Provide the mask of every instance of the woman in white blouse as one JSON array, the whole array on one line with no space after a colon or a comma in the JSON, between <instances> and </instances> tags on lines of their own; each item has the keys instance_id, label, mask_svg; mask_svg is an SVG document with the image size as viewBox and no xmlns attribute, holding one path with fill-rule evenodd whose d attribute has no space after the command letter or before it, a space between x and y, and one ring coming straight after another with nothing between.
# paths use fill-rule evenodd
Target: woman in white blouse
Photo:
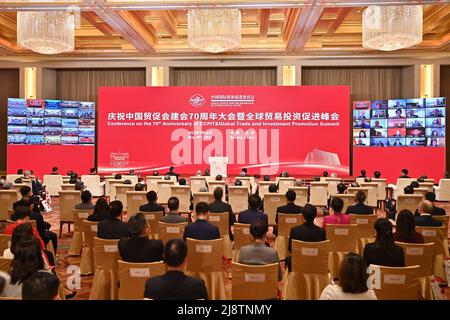
<instances>
[{"instance_id":1,"label":"woman in white blouse","mask_svg":"<svg viewBox=\"0 0 450 320\"><path fill-rule=\"evenodd\" d=\"M339 284L331 284L324 288L319 300L378 300L373 290L368 289L367 282L368 276L366 263L362 257L354 253L348 253L344 258L340 267Z\"/></svg>"}]
</instances>

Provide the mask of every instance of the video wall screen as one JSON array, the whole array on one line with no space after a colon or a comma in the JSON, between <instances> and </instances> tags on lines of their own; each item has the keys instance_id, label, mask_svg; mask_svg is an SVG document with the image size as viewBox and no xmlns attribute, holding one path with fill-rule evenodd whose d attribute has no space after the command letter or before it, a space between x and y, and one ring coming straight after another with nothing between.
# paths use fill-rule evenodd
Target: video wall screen
<instances>
[{"instance_id":1,"label":"video wall screen","mask_svg":"<svg viewBox=\"0 0 450 320\"><path fill-rule=\"evenodd\" d=\"M8 144L15 145L95 145L95 102L90 102L55 100L40 100L8 98Z\"/></svg>"},{"instance_id":2,"label":"video wall screen","mask_svg":"<svg viewBox=\"0 0 450 320\"><path fill-rule=\"evenodd\" d=\"M356 147L367 147L371 146L380 147L445 147L445 130L446 100L444 97L434 98L401 99L391 100L355 101L353 105L353 145Z\"/></svg>"}]
</instances>

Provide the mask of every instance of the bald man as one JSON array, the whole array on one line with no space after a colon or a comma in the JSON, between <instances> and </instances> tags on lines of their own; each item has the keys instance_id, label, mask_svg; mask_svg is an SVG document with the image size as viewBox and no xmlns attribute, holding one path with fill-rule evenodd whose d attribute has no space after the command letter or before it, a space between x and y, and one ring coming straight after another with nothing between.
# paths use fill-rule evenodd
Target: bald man
<instances>
[{"instance_id":1,"label":"bald man","mask_svg":"<svg viewBox=\"0 0 450 320\"><path fill-rule=\"evenodd\" d=\"M427 200L423 200L419 205L419 212L420 216L416 216L415 218L415 222L416 226L433 227L440 227L442 226L442 222L433 218L432 219L433 206L432 202L431 202Z\"/></svg>"}]
</instances>

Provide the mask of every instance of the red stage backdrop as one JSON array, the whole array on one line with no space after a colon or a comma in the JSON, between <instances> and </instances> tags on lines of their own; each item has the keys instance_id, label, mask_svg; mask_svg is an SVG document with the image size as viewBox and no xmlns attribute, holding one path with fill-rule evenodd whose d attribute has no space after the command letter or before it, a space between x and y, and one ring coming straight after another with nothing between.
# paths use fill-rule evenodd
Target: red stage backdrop
<instances>
[{"instance_id":1,"label":"red stage backdrop","mask_svg":"<svg viewBox=\"0 0 450 320\"><path fill-rule=\"evenodd\" d=\"M188 175L209 168L208 157L213 156L225 156L229 157L228 174L238 174L244 167L248 168L249 174L276 175L285 170L292 175L319 175L324 169L342 175L349 175L350 147L349 87L345 86L303 87L109 87L99 88L98 165L100 173L125 172L131 168L141 173L151 173L154 169L164 173L170 165L174 165L178 173Z\"/></svg>"}]
</instances>

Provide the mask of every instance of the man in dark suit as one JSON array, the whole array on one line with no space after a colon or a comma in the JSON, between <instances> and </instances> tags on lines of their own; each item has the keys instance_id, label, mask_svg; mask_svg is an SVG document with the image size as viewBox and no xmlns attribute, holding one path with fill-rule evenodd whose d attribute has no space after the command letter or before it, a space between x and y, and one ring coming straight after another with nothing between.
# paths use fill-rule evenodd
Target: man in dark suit
<instances>
[{"instance_id":1,"label":"man in dark suit","mask_svg":"<svg viewBox=\"0 0 450 320\"><path fill-rule=\"evenodd\" d=\"M402 175L398 178L410 178L408 175L409 171L406 169L402 169Z\"/></svg>"},{"instance_id":2,"label":"man in dark suit","mask_svg":"<svg viewBox=\"0 0 450 320\"><path fill-rule=\"evenodd\" d=\"M420 216L416 216L415 218L415 222L416 226L433 227L440 227L442 226L442 222L433 218L432 219L433 205L430 201L426 200L424 200L420 203L419 208L419 212Z\"/></svg>"},{"instance_id":3,"label":"man in dark suit","mask_svg":"<svg viewBox=\"0 0 450 320\"><path fill-rule=\"evenodd\" d=\"M161 261L163 257L164 246L162 240L149 239L150 229L144 213L139 212L128 220L127 224L131 237L129 238L123 238L119 240L118 245L119 253L123 261L138 263L145 263Z\"/></svg>"},{"instance_id":4,"label":"man in dark suit","mask_svg":"<svg viewBox=\"0 0 450 320\"><path fill-rule=\"evenodd\" d=\"M108 218L102 221L98 224L98 228L97 235L99 238L106 239L118 239L130 237L130 233L126 224L117 217L121 216L123 208L121 201L115 200L110 203L109 208L109 214Z\"/></svg>"},{"instance_id":5,"label":"man in dark suit","mask_svg":"<svg viewBox=\"0 0 450 320\"><path fill-rule=\"evenodd\" d=\"M156 192L152 190L152 191L147 192L146 196L148 203L139 207L139 211L144 212L165 212L165 208L157 204L157 196Z\"/></svg>"},{"instance_id":6,"label":"man in dark suit","mask_svg":"<svg viewBox=\"0 0 450 320\"><path fill-rule=\"evenodd\" d=\"M185 240L188 238L199 240L210 240L219 239L221 236L218 228L207 221L208 214L209 208L208 204L204 202L200 202L195 205L196 218L195 222L191 223L187 225L184 231L183 239Z\"/></svg>"},{"instance_id":7,"label":"man in dark suit","mask_svg":"<svg viewBox=\"0 0 450 320\"><path fill-rule=\"evenodd\" d=\"M249 209L244 211L240 212L238 216L238 223L251 224L257 220L261 220L267 224L268 224L268 217L265 213L258 211L258 207L259 209L261 205L261 199L258 195L254 194L253 194L248 197L248 199Z\"/></svg>"},{"instance_id":8,"label":"man in dark suit","mask_svg":"<svg viewBox=\"0 0 450 320\"><path fill-rule=\"evenodd\" d=\"M236 220L235 221L235 216L232 209L230 205L222 201L223 195L223 189L220 187L216 187L213 192L215 201L210 204L209 205L209 212L216 213L228 213L229 219L229 236L231 241L235 240L234 239L231 229L231 226L233 226Z\"/></svg>"},{"instance_id":9,"label":"man in dark suit","mask_svg":"<svg viewBox=\"0 0 450 320\"><path fill-rule=\"evenodd\" d=\"M169 212L159 221L166 223L179 223L188 222L187 218L182 216L178 213L179 205L179 199L176 197L170 197L168 200L168 204Z\"/></svg>"},{"instance_id":10,"label":"man in dark suit","mask_svg":"<svg viewBox=\"0 0 450 320\"><path fill-rule=\"evenodd\" d=\"M175 176L177 181L178 181L179 175L175 173L174 169L175 169L172 165L169 169L169 172L166 173L165 176L167 175L171 176Z\"/></svg>"},{"instance_id":11,"label":"man in dark suit","mask_svg":"<svg viewBox=\"0 0 450 320\"><path fill-rule=\"evenodd\" d=\"M296 194L293 190L288 190L285 195L287 200L287 204L282 206L278 207L276 211L275 222L278 224L278 213L287 214L301 214L302 210L302 207L295 204ZM278 225L276 225L273 230L274 235L278 236Z\"/></svg>"},{"instance_id":12,"label":"man in dark suit","mask_svg":"<svg viewBox=\"0 0 450 320\"><path fill-rule=\"evenodd\" d=\"M424 198L429 201L433 204L433 210L431 214L433 216L445 216L446 214L446 212L444 208L437 207L434 205L435 199L436 201L436 196L434 192L426 192ZM415 216L419 216L420 215L418 209L415 212Z\"/></svg>"},{"instance_id":13,"label":"man in dark suit","mask_svg":"<svg viewBox=\"0 0 450 320\"><path fill-rule=\"evenodd\" d=\"M166 272L164 275L152 277L147 280L145 285L144 298L159 300L193 300L208 299L208 294L207 289L203 280L199 278L195 277L186 276L183 271L185 269L187 253L188 248L185 242L180 239L172 239L167 242L164 251L164 259L166 266Z\"/></svg>"},{"instance_id":14,"label":"man in dark suit","mask_svg":"<svg viewBox=\"0 0 450 320\"><path fill-rule=\"evenodd\" d=\"M362 191L358 191L355 196L356 204L348 207L346 211L346 214L373 214L373 208L364 204L366 197L365 193Z\"/></svg>"}]
</instances>

